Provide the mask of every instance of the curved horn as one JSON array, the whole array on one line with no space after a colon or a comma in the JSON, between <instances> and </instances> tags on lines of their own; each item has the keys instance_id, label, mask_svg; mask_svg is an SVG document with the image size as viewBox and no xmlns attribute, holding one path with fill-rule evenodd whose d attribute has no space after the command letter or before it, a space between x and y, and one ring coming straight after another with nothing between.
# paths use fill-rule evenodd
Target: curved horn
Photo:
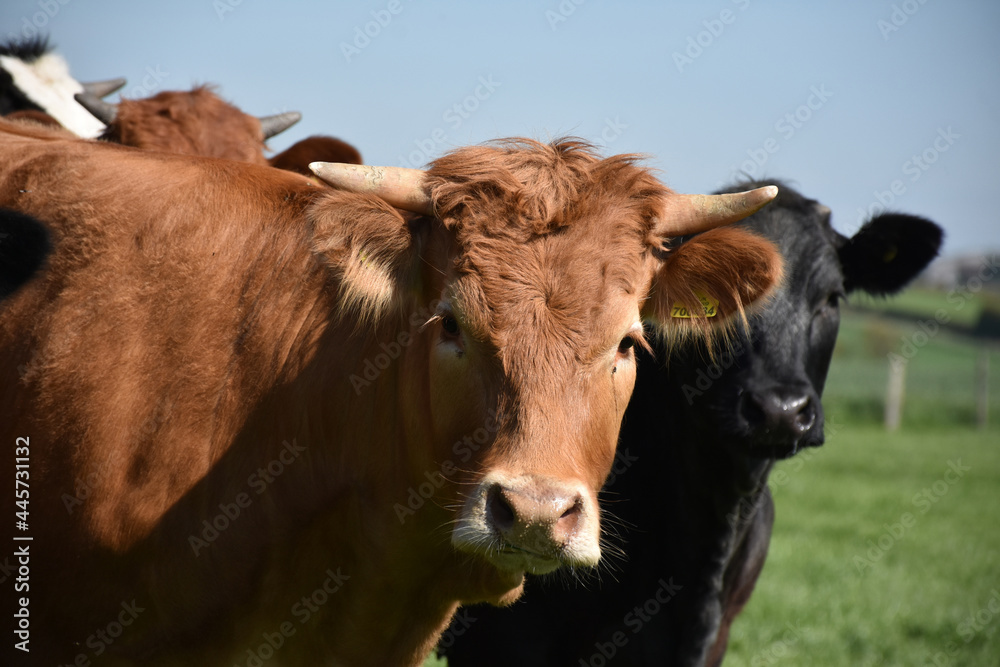
<instances>
[{"instance_id":1,"label":"curved horn","mask_svg":"<svg viewBox=\"0 0 1000 667\"><path fill-rule=\"evenodd\" d=\"M775 198L778 192L777 186L770 185L748 191L719 195L681 194L675 195L668 200L668 220L664 221L666 226L665 233L671 236L678 236L701 232L738 221L754 213Z\"/></svg>"},{"instance_id":2,"label":"curved horn","mask_svg":"<svg viewBox=\"0 0 1000 667\"><path fill-rule=\"evenodd\" d=\"M301 113L292 111L259 118L265 141L266 140L282 132L301 120Z\"/></svg>"},{"instance_id":3,"label":"curved horn","mask_svg":"<svg viewBox=\"0 0 1000 667\"><path fill-rule=\"evenodd\" d=\"M73 96L78 103L104 124L109 125L114 122L117 112L117 106L106 102L99 98L88 93L78 93Z\"/></svg>"},{"instance_id":4,"label":"curved horn","mask_svg":"<svg viewBox=\"0 0 1000 667\"><path fill-rule=\"evenodd\" d=\"M309 166L313 173L331 186L352 192L373 194L381 198L394 207L425 215L433 215L432 201L424 186L425 171L401 167L382 167L322 162L313 162Z\"/></svg>"},{"instance_id":5,"label":"curved horn","mask_svg":"<svg viewBox=\"0 0 1000 667\"><path fill-rule=\"evenodd\" d=\"M116 78L103 81L81 83L84 93L90 95L100 98L110 95L126 85L126 78Z\"/></svg>"}]
</instances>

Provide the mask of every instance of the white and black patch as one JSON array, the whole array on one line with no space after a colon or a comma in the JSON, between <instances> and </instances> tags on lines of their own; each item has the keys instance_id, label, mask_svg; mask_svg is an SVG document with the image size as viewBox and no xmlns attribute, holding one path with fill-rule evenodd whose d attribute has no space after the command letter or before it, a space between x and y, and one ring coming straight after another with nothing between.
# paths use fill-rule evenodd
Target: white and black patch
<instances>
[{"instance_id":1,"label":"white and black patch","mask_svg":"<svg viewBox=\"0 0 1000 667\"><path fill-rule=\"evenodd\" d=\"M67 64L61 56L51 53L47 53L29 62L13 56L0 55L0 66L9 73L15 85L24 96L54 118L65 128L77 135L86 138L95 138L104 131L105 125L95 118L74 99L74 95L83 91L82 85L70 76Z\"/></svg>"}]
</instances>

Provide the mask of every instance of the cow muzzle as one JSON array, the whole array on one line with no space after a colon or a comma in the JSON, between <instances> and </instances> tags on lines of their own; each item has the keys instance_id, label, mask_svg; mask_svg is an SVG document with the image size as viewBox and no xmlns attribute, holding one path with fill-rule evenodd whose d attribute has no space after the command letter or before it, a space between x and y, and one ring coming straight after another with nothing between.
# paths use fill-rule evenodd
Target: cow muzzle
<instances>
[{"instance_id":1,"label":"cow muzzle","mask_svg":"<svg viewBox=\"0 0 1000 667\"><path fill-rule=\"evenodd\" d=\"M809 384L797 385L780 385L749 390L741 395L739 405L739 414L746 424L752 438L752 449L756 454L770 458L788 458L804 447L823 445L823 415L821 402Z\"/></svg>"},{"instance_id":2,"label":"cow muzzle","mask_svg":"<svg viewBox=\"0 0 1000 667\"><path fill-rule=\"evenodd\" d=\"M480 482L465 504L452 535L452 544L459 550L481 556L501 570L545 575L563 565L591 567L597 564L600 557L598 508L595 498L582 483L570 483L535 475L509 476L493 472Z\"/></svg>"}]
</instances>

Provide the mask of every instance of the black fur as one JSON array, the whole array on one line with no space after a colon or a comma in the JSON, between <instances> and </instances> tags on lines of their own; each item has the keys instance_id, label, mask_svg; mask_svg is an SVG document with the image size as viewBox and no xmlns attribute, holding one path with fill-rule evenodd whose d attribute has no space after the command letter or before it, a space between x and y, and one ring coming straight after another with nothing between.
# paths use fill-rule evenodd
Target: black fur
<instances>
[{"instance_id":1,"label":"black fur","mask_svg":"<svg viewBox=\"0 0 1000 667\"><path fill-rule=\"evenodd\" d=\"M44 109L31 100L14 84L12 75L0 66L0 115L6 115L16 111L27 110L44 111ZM52 50L47 36L38 36L20 40L14 39L0 45L0 56L10 56L28 63L33 62Z\"/></svg>"},{"instance_id":2,"label":"black fur","mask_svg":"<svg viewBox=\"0 0 1000 667\"><path fill-rule=\"evenodd\" d=\"M42 267L51 249L51 245L48 231L42 223L33 217L8 209L0 208L0 300L6 298L30 280L35 273Z\"/></svg>"},{"instance_id":3,"label":"black fur","mask_svg":"<svg viewBox=\"0 0 1000 667\"><path fill-rule=\"evenodd\" d=\"M5 43L0 43L0 56L11 56L30 63L51 51L53 47L50 45L48 36L39 36L21 39L13 39Z\"/></svg>"},{"instance_id":4,"label":"black fur","mask_svg":"<svg viewBox=\"0 0 1000 667\"><path fill-rule=\"evenodd\" d=\"M879 295L886 295L898 292L937 255L943 239L943 232L938 226L925 218L897 213L883 213L870 220L850 239L841 247L839 253L845 276L850 279L844 284L847 291L860 290Z\"/></svg>"}]
</instances>

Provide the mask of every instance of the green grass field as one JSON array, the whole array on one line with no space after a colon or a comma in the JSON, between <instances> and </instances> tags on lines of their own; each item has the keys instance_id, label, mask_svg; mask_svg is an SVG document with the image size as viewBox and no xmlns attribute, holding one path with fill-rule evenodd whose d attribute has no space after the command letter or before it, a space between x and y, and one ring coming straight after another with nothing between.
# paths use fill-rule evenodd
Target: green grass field
<instances>
[{"instance_id":1,"label":"green grass field","mask_svg":"<svg viewBox=\"0 0 1000 667\"><path fill-rule=\"evenodd\" d=\"M1000 429L981 432L966 428L905 429L890 435L877 426L842 426L828 438L827 445L780 464L771 480L776 502L776 522L768 560L753 597L734 627L726 665L1000 665Z\"/></svg>"},{"instance_id":2,"label":"green grass field","mask_svg":"<svg viewBox=\"0 0 1000 667\"><path fill-rule=\"evenodd\" d=\"M862 293L851 295L851 302L866 308L896 313L919 314L925 317L932 315L939 310L944 310L951 322L959 326L972 327L982 311L984 298L988 298L982 291L976 292L966 289L947 292L936 289L912 287L889 299L872 297Z\"/></svg>"},{"instance_id":3,"label":"green grass field","mask_svg":"<svg viewBox=\"0 0 1000 667\"><path fill-rule=\"evenodd\" d=\"M777 515L768 559L752 599L734 625L725 666L812 665L862 666L885 665L1000 665L1000 344L985 348L983 343L943 330L930 333L919 324L943 307L960 324L972 323L973 302L956 311L942 293L924 291L878 308L914 313L912 322L846 309L823 400L827 418L827 444L779 464L771 478ZM888 434L882 426L889 353L902 355L908 342L913 347L906 370L906 390L901 429ZM989 354L989 428L977 429L975 384L977 359ZM446 663L430 660L425 667L442 667Z\"/></svg>"}]
</instances>

